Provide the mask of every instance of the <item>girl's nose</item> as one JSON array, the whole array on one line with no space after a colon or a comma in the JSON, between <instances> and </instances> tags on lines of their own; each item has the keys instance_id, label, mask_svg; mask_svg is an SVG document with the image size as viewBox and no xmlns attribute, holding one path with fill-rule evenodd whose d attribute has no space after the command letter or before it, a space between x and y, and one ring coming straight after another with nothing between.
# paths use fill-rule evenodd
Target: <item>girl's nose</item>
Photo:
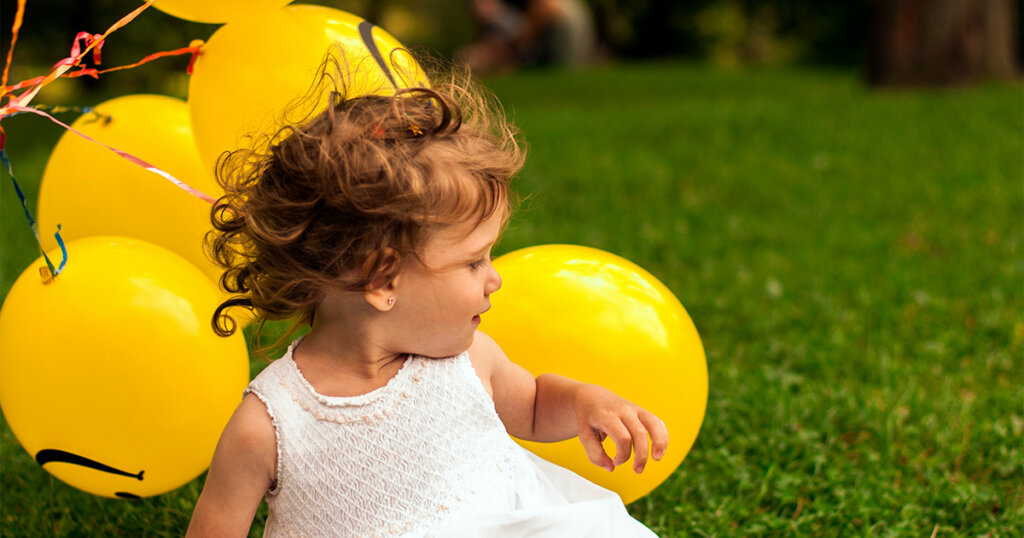
<instances>
[{"instance_id":1,"label":"girl's nose","mask_svg":"<svg viewBox=\"0 0 1024 538\"><path fill-rule=\"evenodd\" d=\"M485 294L489 295L497 291L502 286L502 280L498 272L492 265L488 264L489 270L488 278L485 284Z\"/></svg>"}]
</instances>

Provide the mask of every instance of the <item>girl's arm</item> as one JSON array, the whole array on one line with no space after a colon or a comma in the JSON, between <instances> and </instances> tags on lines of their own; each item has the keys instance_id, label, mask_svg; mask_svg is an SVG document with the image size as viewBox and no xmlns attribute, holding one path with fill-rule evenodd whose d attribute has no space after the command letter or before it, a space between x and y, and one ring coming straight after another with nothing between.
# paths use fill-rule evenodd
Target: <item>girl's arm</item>
<instances>
[{"instance_id":1,"label":"girl's arm","mask_svg":"<svg viewBox=\"0 0 1024 538\"><path fill-rule=\"evenodd\" d=\"M634 472L643 472L650 452L655 460L661 460L667 447L668 433L664 423L653 414L599 386L580 382L554 374L543 374L535 378L523 368L511 362L496 343L483 333L477 332L470 354L486 387L491 391L497 412L511 435L524 440L547 442L564 440L578 435L591 462L610 471L628 460L631 452L635 453ZM611 437L617 447L614 460L606 454L601 443L605 437Z\"/></svg>"},{"instance_id":2,"label":"girl's arm","mask_svg":"<svg viewBox=\"0 0 1024 538\"><path fill-rule=\"evenodd\" d=\"M275 474L276 460L276 438L273 425L264 405L255 395L248 394L233 414L219 440L203 490L196 504L187 533L188 537L246 536L263 495L270 487Z\"/></svg>"}]
</instances>

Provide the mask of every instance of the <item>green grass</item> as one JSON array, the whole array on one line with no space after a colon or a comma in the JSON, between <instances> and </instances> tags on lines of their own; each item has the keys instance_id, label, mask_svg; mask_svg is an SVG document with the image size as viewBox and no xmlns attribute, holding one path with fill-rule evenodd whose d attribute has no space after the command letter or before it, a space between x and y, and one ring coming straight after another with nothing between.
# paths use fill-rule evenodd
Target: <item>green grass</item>
<instances>
[{"instance_id":1,"label":"green grass","mask_svg":"<svg viewBox=\"0 0 1024 538\"><path fill-rule=\"evenodd\" d=\"M802 535L1019 536L1024 534L1024 372L1021 353L1024 342L1024 126L1020 83L951 90L867 91L852 74L801 70L725 74L686 64L667 63L616 67L577 73L530 73L489 81L530 143L530 157L516 189L529 197L499 247L499 253L535 244L566 242L590 245L624 256L653 272L677 294L696 324L707 352L710 381L709 403L700 437L675 475L651 494L630 506L631 512L661 535ZM180 534L202 485L198 480L171 494L135 502L100 499L67 487L39 468L19 446L4 423L0 436L3 535ZM10 120L11 157L33 204L43 160L57 137L35 117ZM0 184L3 251L2 293L36 255L10 186Z\"/></svg>"}]
</instances>

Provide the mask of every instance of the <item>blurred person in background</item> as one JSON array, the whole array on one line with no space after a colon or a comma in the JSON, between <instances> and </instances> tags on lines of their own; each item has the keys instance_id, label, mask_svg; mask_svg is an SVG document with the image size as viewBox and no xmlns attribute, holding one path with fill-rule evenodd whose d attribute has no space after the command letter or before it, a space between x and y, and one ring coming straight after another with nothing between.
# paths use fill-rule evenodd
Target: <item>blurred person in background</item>
<instances>
[{"instance_id":1,"label":"blurred person in background","mask_svg":"<svg viewBox=\"0 0 1024 538\"><path fill-rule=\"evenodd\" d=\"M525 14L518 8L501 0L469 0L470 11L478 29L478 36L473 42L456 52L456 58L461 62L468 64L473 71L484 73L507 72L515 69L519 64L519 55L517 49L517 43L525 25Z\"/></svg>"},{"instance_id":2,"label":"blurred person in background","mask_svg":"<svg viewBox=\"0 0 1024 538\"><path fill-rule=\"evenodd\" d=\"M572 67L590 64L595 59L596 43L593 15L583 0L525 0L517 2L506 2L502 0L470 0L470 10L480 29L476 40L456 53L457 59L468 64L475 71L481 73L507 72L525 66L549 66Z\"/></svg>"}]
</instances>

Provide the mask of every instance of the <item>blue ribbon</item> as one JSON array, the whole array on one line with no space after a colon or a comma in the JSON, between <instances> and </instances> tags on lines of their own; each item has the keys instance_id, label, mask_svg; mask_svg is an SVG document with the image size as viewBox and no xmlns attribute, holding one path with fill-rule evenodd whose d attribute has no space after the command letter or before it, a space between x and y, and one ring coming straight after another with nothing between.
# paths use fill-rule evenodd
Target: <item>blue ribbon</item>
<instances>
[{"instance_id":1,"label":"blue ribbon","mask_svg":"<svg viewBox=\"0 0 1024 538\"><path fill-rule=\"evenodd\" d=\"M47 255L43 247L39 236L37 223L32 216L27 204L26 199L14 175L10 161L7 152L5 148L0 148L0 159L10 176L17 194L19 198L30 227L52 277L56 277L65 268L68 256L65 244L60 234L61 226L57 224L57 231L54 236L62 252L62 261L56 269Z\"/></svg>"}]
</instances>

